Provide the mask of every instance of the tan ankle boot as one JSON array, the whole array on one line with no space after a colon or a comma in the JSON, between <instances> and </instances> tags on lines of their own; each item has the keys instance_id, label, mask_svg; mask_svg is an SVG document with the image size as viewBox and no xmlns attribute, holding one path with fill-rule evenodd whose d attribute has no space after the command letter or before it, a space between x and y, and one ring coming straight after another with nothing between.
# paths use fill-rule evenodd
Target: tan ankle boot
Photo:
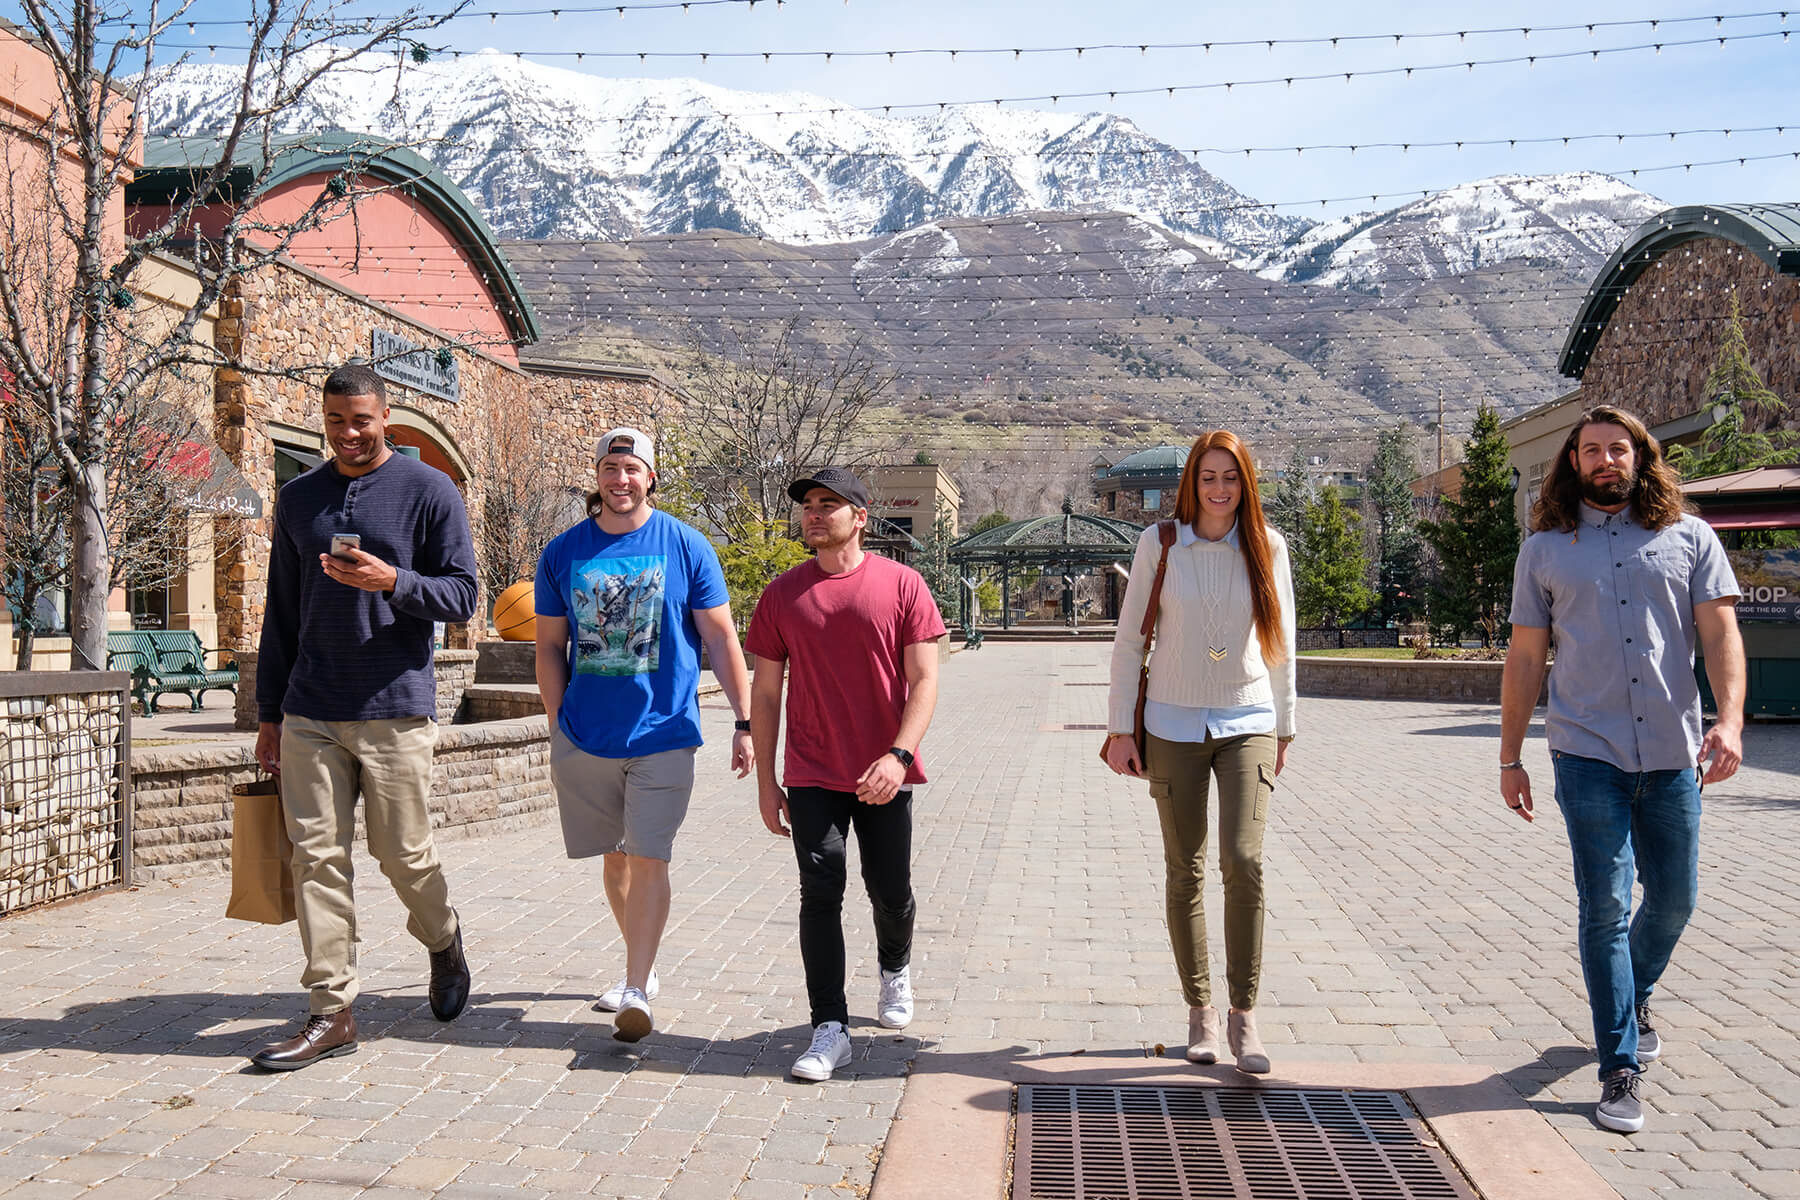
<instances>
[{"instance_id":1,"label":"tan ankle boot","mask_svg":"<svg viewBox=\"0 0 1800 1200\"><path fill-rule=\"evenodd\" d=\"M1186 1057L1189 1061L1204 1065L1210 1065L1217 1062L1220 1048L1220 1023L1217 1009L1210 1006L1190 1008Z\"/></svg>"},{"instance_id":2,"label":"tan ankle boot","mask_svg":"<svg viewBox=\"0 0 1800 1200\"><path fill-rule=\"evenodd\" d=\"M1258 1034L1253 1011L1240 1012L1233 1009L1228 1016L1228 1040L1236 1061L1236 1068L1241 1072L1258 1075L1270 1073L1271 1063Z\"/></svg>"}]
</instances>

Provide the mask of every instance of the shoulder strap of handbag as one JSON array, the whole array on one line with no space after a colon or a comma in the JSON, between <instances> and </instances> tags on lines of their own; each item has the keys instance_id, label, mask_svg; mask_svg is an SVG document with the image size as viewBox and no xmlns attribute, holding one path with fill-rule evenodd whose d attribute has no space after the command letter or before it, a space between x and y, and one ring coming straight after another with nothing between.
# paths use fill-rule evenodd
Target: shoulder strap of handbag
<instances>
[{"instance_id":1,"label":"shoulder strap of handbag","mask_svg":"<svg viewBox=\"0 0 1800 1200\"><path fill-rule=\"evenodd\" d=\"M1176 540L1176 523L1172 520L1162 520L1156 523L1161 549L1158 565L1150 591L1141 629L1145 642L1146 652L1157 621L1161 594L1169 552Z\"/></svg>"}]
</instances>

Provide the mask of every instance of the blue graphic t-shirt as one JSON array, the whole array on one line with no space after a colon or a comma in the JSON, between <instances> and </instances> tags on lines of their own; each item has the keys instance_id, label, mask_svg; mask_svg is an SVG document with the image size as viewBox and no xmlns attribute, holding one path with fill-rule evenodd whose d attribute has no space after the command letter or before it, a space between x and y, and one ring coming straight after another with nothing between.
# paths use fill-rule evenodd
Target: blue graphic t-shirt
<instances>
[{"instance_id":1,"label":"blue graphic t-shirt","mask_svg":"<svg viewBox=\"0 0 1800 1200\"><path fill-rule=\"evenodd\" d=\"M624 535L607 534L589 519L553 539L539 559L535 585L535 613L569 620L570 680L559 715L559 727L576 746L599 757L634 757L701 745L697 701L700 637L691 612L728 604L725 580L714 548L696 530L658 511L643 527Z\"/></svg>"}]
</instances>

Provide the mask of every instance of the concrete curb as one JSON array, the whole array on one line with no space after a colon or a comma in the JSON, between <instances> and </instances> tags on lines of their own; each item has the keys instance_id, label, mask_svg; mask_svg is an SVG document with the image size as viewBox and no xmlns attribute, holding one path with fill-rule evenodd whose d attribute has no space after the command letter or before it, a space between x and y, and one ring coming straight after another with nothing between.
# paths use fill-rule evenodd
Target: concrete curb
<instances>
[{"instance_id":1,"label":"concrete curb","mask_svg":"<svg viewBox=\"0 0 1800 1200\"><path fill-rule=\"evenodd\" d=\"M1280 1073L1253 1079L1228 1066L1196 1067L1180 1059L1150 1058L1124 1051L1032 1057L1002 1050L988 1056L949 1059L926 1053L915 1062L873 1182L872 1200L935 1200L947 1194L1001 1198L1011 1171L1012 1088L1019 1083L1363 1089L1404 1092L1485 1200L1617 1200L1617 1195L1552 1126L1502 1078L1481 1067L1429 1064L1277 1063Z\"/></svg>"}]
</instances>

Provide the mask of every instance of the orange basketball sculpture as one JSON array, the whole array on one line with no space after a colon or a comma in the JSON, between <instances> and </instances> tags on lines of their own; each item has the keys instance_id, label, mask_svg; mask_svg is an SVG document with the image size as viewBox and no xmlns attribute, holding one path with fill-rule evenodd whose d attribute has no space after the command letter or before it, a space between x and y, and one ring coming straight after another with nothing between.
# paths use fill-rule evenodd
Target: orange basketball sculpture
<instances>
[{"instance_id":1,"label":"orange basketball sculpture","mask_svg":"<svg viewBox=\"0 0 1800 1200\"><path fill-rule=\"evenodd\" d=\"M534 581L522 580L507 587L497 599L492 620L493 625L503 641L535 641Z\"/></svg>"}]
</instances>

